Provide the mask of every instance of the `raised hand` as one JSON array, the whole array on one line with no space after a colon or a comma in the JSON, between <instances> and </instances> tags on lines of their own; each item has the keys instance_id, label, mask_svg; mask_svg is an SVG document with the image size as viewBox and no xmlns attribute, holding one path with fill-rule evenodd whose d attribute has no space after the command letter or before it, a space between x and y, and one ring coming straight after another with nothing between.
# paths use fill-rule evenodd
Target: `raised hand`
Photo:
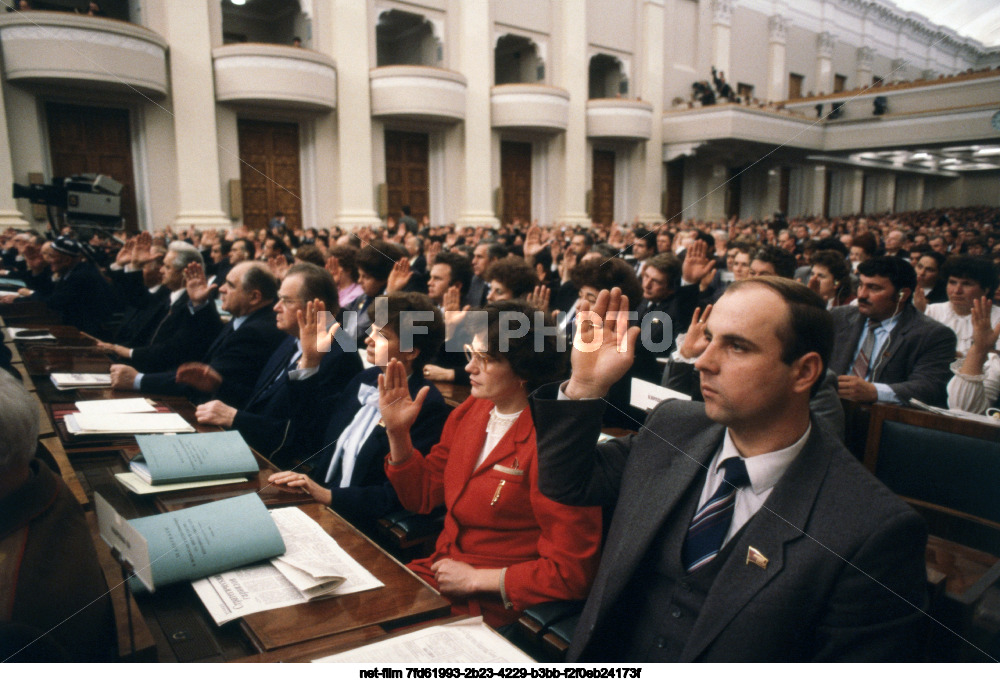
<instances>
[{"instance_id":1,"label":"raised hand","mask_svg":"<svg viewBox=\"0 0 1000 682\"><path fill-rule=\"evenodd\" d=\"M119 251L115 259L115 264L119 266L123 266L131 263L133 253L135 249L136 237L129 237Z\"/></svg>"},{"instance_id":2,"label":"raised hand","mask_svg":"<svg viewBox=\"0 0 1000 682\"><path fill-rule=\"evenodd\" d=\"M680 354L687 359L694 359L700 356L705 350L709 344L709 342L705 335L705 329L713 307L710 303L702 313L701 308L696 308L694 312L683 343L679 349Z\"/></svg>"},{"instance_id":3,"label":"raised hand","mask_svg":"<svg viewBox=\"0 0 1000 682\"><path fill-rule=\"evenodd\" d=\"M152 235L148 232L143 231L135 238L134 247L131 256L131 266L137 269L142 267L144 263L152 258L152 254L151 250L152 244Z\"/></svg>"},{"instance_id":4,"label":"raised hand","mask_svg":"<svg viewBox=\"0 0 1000 682\"><path fill-rule=\"evenodd\" d=\"M912 301L915 308L922 313L925 312L928 305L928 301L925 293L923 287L918 285L914 288L912 296ZM812 284L810 280L810 289Z\"/></svg>"},{"instance_id":5,"label":"raised hand","mask_svg":"<svg viewBox=\"0 0 1000 682\"><path fill-rule=\"evenodd\" d=\"M176 382L190 386L203 393L214 393L222 383L222 376L213 368L207 364L195 362L182 363L178 368L175 377Z\"/></svg>"},{"instance_id":6,"label":"raised hand","mask_svg":"<svg viewBox=\"0 0 1000 682\"><path fill-rule=\"evenodd\" d=\"M287 259L284 255L278 255L280 256L268 257L267 261L267 265L272 274L279 280L282 280L285 276L290 266Z\"/></svg>"},{"instance_id":7,"label":"raised hand","mask_svg":"<svg viewBox=\"0 0 1000 682\"><path fill-rule=\"evenodd\" d=\"M533 226L528 229L523 246L523 255L530 265L535 256L547 246L548 242L543 243L541 237L541 229L537 226Z\"/></svg>"},{"instance_id":8,"label":"raised hand","mask_svg":"<svg viewBox=\"0 0 1000 682\"><path fill-rule=\"evenodd\" d=\"M190 262L184 270L185 286L191 304L197 306L208 300L213 290L217 288L217 285L208 285L203 266L197 262Z\"/></svg>"},{"instance_id":9,"label":"raised hand","mask_svg":"<svg viewBox=\"0 0 1000 682\"><path fill-rule=\"evenodd\" d=\"M328 331L326 324L328 316L323 301L317 299L306 303L305 311L300 310L296 313L299 331L299 335L302 352L298 367L303 370L319 366L321 359L321 354L330 351L334 337L340 328L339 323L334 322Z\"/></svg>"},{"instance_id":10,"label":"raised hand","mask_svg":"<svg viewBox=\"0 0 1000 682\"><path fill-rule=\"evenodd\" d=\"M572 371L570 379L565 388L565 393L572 399L595 399L603 397L614 383L624 376L633 363L635 347L640 331L638 326L630 328L628 322L628 298L616 287L610 291L604 290L599 293L596 303L592 307L587 301L582 301L576 317L576 330L571 357Z\"/></svg>"},{"instance_id":11,"label":"raised hand","mask_svg":"<svg viewBox=\"0 0 1000 682\"><path fill-rule=\"evenodd\" d=\"M411 398L404 365L393 357L382 374L378 375L379 407L383 423L389 435L407 434L417 418L425 398L431 388L425 385L417 394L415 398ZM402 458L410 453L399 453Z\"/></svg>"},{"instance_id":12,"label":"raised hand","mask_svg":"<svg viewBox=\"0 0 1000 682\"><path fill-rule=\"evenodd\" d=\"M410 267L408 258L401 258L394 266L388 277L386 285L386 292L391 293L402 290L409 282L413 274Z\"/></svg>"},{"instance_id":13,"label":"raised hand","mask_svg":"<svg viewBox=\"0 0 1000 682\"><path fill-rule=\"evenodd\" d=\"M551 294L549 287L542 285L538 285L526 297L527 303L537 309L547 313L549 309Z\"/></svg>"},{"instance_id":14,"label":"raised hand","mask_svg":"<svg viewBox=\"0 0 1000 682\"><path fill-rule=\"evenodd\" d=\"M682 267L682 276L685 281L692 283L700 283L704 289L703 283L708 274L713 276L716 265L714 259L708 257L707 253L708 245L699 239L695 241L687 250Z\"/></svg>"},{"instance_id":15,"label":"raised hand","mask_svg":"<svg viewBox=\"0 0 1000 682\"><path fill-rule=\"evenodd\" d=\"M979 299L973 300L972 316L973 338L973 344L987 352L996 349L997 342L1000 337L1000 323L995 327L991 327L991 320L992 302L985 296Z\"/></svg>"}]
</instances>

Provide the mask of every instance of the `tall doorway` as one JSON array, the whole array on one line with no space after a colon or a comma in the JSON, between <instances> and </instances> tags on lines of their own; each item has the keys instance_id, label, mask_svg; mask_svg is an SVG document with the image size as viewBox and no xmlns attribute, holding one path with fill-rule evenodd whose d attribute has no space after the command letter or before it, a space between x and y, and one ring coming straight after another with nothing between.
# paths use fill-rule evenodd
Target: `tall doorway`
<instances>
[{"instance_id":1,"label":"tall doorway","mask_svg":"<svg viewBox=\"0 0 1000 682\"><path fill-rule=\"evenodd\" d=\"M243 205L243 222L249 229L256 230L266 228L271 217L278 211L284 212L286 225L290 229L301 227L302 221L299 152L299 132L297 124L246 120L240 119L238 123L239 151L241 162L241 185Z\"/></svg>"},{"instance_id":2,"label":"tall doorway","mask_svg":"<svg viewBox=\"0 0 1000 682\"><path fill-rule=\"evenodd\" d=\"M531 169L532 144L527 143L503 141L501 145L501 182L503 203L501 215L502 224L510 224L516 219L520 219L522 223L529 224L532 218L531 207L531 188L532 184Z\"/></svg>"},{"instance_id":3,"label":"tall doorway","mask_svg":"<svg viewBox=\"0 0 1000 682\"><path fill-rule=\"evenodd\" d=\"M418 222L429 213L429 134L386 130L385 137L387 199L388 215L398 217L404 204L411 208L411 214Z\"/></svg>"},{"instance_id":4,"label":"tall doorway","mask_svg":"<svg viewBox=\"0 0 1000 682\"><path fill-rule=\"evenodd\" d=\"M121 196L121 210L127 232L135 234L138 230L138 224L132 156L129 112L124 109L103 108L59 103L47 103L46 108L53 177L65 177L86 173L104 174L123 184Z\"/></svg>"},{"instance_id":5,"label":"tall doorway","mask_svg":"<svg viewBox=\"0 0 1000 682\"><path fill-rule=\"evenodd\" d=\"M593 157L593 181L591 218L593 222L606 226L613 223L614 203L615 167L615 153L612 151L594 150Z\"/></svg>"}]
</instances>

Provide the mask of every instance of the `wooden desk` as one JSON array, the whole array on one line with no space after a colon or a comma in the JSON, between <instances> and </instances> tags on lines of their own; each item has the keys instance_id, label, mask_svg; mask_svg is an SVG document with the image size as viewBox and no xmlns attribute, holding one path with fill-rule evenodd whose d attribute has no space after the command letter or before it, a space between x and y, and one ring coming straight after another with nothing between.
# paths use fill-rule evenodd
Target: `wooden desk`
<instances>
[{"instance_id":1,"label":"wooden desk","mask_svg":"<svg viewBox=\"0 0 1000 682\"><path fill-rule=\"evenodd\" d=\"M137 594L136 601L155 641L160 661L199 662L240 660L277 661L298 658L313 658L338 648L342 650L369 642L385 634L389 629L445 616L450 613L449 602L332 511L316 502L301 507L350 554L384 584L382 588L254 614L221 626L215 625L188 582L170 585L152 594ZM129 517L135 510L118 508Z\"/></svg>"}]
</instances>

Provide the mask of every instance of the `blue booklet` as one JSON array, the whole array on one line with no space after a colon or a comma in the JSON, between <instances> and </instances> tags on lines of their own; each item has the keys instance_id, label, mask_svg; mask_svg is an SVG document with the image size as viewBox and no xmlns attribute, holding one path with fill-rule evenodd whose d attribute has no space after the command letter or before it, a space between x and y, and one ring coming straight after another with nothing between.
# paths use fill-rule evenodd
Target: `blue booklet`
<instances>
[{"instance_id":1,"label":"blue booklet","mask_svg":"<svg viewBox=\"0 0 1000 682\"><path fill-rule=\"evenodd\" d=\"M259 472L259 466L250 449L238 431L168 435L140 435L135 437L142 453L130 461L130 469L147 483L158 485L253 475Z\"/></svg>"},{"instance_id":2,"label":"blue booklet","mask_svg":"<svg viewBox=\"0 0 1000 682\"><path fill-rule=\"evenodd\" d=\"M16 290L24 287L27 285L23 281L11 278L0 277L0 289L11 289Z\"/></svg>"},{"instance_id":3,"label":"blue booklet","mask_svg":"<svg viewBox=\"0 0 1000 682\"><path fill-rule=\"evenodd\" d=\"M284 554L285 546L279 531L269 512L257 494L251 493L173 512L130 520L123 519L99 493L94 496L100 536L130 564L142 586L151 591L174 582L198 579Z\"/></svg>"}]
</instances>

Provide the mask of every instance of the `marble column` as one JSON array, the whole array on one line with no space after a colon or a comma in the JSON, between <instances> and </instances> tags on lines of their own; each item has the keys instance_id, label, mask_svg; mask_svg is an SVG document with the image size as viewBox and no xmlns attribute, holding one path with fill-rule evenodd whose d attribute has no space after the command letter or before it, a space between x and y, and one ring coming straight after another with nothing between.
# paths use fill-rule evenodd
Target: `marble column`
<instances>
[{"instance_id":1,"label":"marble column","mask_svg":"<svg viewBox=\"0 0 1000 682\"><path fill-rule=\"evenodd\" d=\"M767 74L767 100L772 102L783 101L788 97L786 65L786 47L788 22L783 16L776 14L770 17L768 24L769 28Z\"/></svg>"},{"instance_id":2,"label":"marble column","mask_svg":"<svg viewBox=\"0 0 1000 682\"><path fill-rule=\"evenodd\" d=\"M562 163L561 174L561 193L557 200L557 211L556 222L590 227L591 220L586 211L586 181L589 162L587 157L586 104L588 97L587 18L587 3L580 1L558 3L555 7L554 18L560 29L558 37L555 76L555 85L569 91L568 125L565 133L558 137L562 138L549 148L560 153Z\"/></svg>"},{"instance_id":3,"label":"marble column","mask_svg":"<svg viewBox=\"0 0 1000 682\"><path fill-rule=\"evenodd\" d=\"M725 72L728 78L730 67L731 25L734 4L733 0L712 0L712 64L717 70Z\"/></svg>"},{"instance_id":4,"label":"marble column","mask_svg":"<svg viewBox=\"0 0 1000 682\"><path fill-rule=\"evenodd\" d=\"M649 141L638 143L639 190L640 194L638 217L640 221L649 224L660 223L665 219L661 212L661 190L665 173L662 157L662 130L664 69L664 0L644 0L643 7L642 25L643 29L642 40L640 97L653 105L652 120L652 133Z\"/></svg>"},{"instance_id":5,"label":"marble column","mask_svg":"<svg viewBox=\"0 0 1000 682\"><path fill-rule=\"evenodd\" d=\"M862 46L857 49L856 65L856 87L861 88L866 88L870 86L872 82L873 73L874 49L867 46Z\"/></svg>"},{"instance_id":6,"label":"marble column","mask_svg":"<svg viewBox=\"0 0 1000 682\"><path fill-rule=\"evenodd\" d=\"M4 131L0 135L0 189L4 190L0 192L0 231L10 227L19 228L28 228L30 224L18 209L17 202L12 196L10 189L15 181L9 134L10 130L7 120L5 101L4 88L0 86L0 131ZM25 183L28 178L23 178L21 182ZM23 200L26 206L28 200Z\"/></svg>"},{"instance_id":7,"label":"marble column","mask_svg":"<svg viewBox=\"0 0 1000 682\"><path fill-rule=\"evenodd\" d=\"M164 34L170 46L170 71L172 116L176 149L177 191L177 213L172 223L178 228L215 229L231 227L231 222L222 211L219 153L210 24L207 4L168 2L163 4ZM204 16L196 16L199 7Z\"/></svg>"},{"instance_id":8,"label":"marble column","mask_svg":"<svg viewBox=\"0 0 1000 682\"><path fill-rule=\"evenodd\" d=\"M491 33L490 0L463 0L453 5L458 7L460 27L456 69L467 78L466 115L464 126L464 170L462 174L463 194L460 213L457 222L458 226L499 225L499 220L493 212L491 158L492 139L491 116L491 69L493 57Z\"/></svg>"},{"instance_id":9,"label":"marble column","mask_svg":"<svg viewBox=\"0 0 1000 682\"><path fill-rule=\"evenodd\" d=\"M832 94L834 86L834 77L832 60L835 44L835 37L830 32L822 32L817 35L817 50L815 84L815 93L820 94Z\"/></svg>"},{"instance_id":10,"label":"marble column","mask_svg":"<svg viewBox=\"0 0 1000 682\"><path fill-rule=\"evenodd\" d=\"M337 224L346 229L381 223L374 204L372 124L370 98L369 22L366 2L355 0L333 0L333 11L328 15L332 37L332 51L337 67L337 176L339 181L334 190L338 195Z\"/></svg>"}]
</instances>

